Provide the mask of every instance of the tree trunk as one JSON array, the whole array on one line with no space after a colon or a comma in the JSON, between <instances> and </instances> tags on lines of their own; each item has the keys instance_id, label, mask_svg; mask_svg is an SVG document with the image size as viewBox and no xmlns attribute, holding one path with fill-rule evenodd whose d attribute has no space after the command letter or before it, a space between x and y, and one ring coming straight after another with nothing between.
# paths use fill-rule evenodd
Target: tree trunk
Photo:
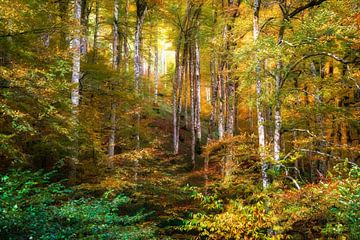
<instances>
[{"instance_id":1,"label":"tree trunk","mask_svg":"<svg viewBox=\"0 0 360 240\"><path fill-rule=\"evenodd\" d=\"M216 103L218 96L218 90L219 82L217 77L216 68L216 60L215 51L213 51L212 54L210 62L211 86L211 110L209 122L208 137L207 143L208 142L209 143L214 137L213 131L215 127L216 112L217 108Z\"/></svg>"},{"instance_id":2,"label":"tree trunk","mask_svg":"<svg viewBox=\"0 0 360 240\"><path fill-rule=\"evenodd\" d=\"M118 0L114 0L114 4L113 21L113 39L112 48L113 52L112 57L112 65L114 70L117 70L120 63L119 58L119 2Z\"/></svg>"},{"instance_id":3,"label":"tree trunk","mask_svg":"<svg viewBox=\"0 0 360 240\"><path fill-rule=\"evenodd\" d=\"M323 97L321 91L320 86L316 86L315 95L316 116L315 115L316 121L316 127L319 131L319 138L315 144L316 150L317 151L322 151L324 144L325 131L323 122L323 118L322 114L318 111L320 108L323 102ZM321 77L319 78L324 78L324 66L320 61L319 72L316 69L315 63L312 61L310 66L313 77L316 78ZM326 173L326 164L325 160L318 160L317 165L320 172L325 175ZM316 79L315 82L317 82Z\"/></svg>"},{"instance_id":4,"label":"tree trunk","mask_svg":"<svg viewBox=\"0 0 360 240\"><path fill-rule=\"evenodd\" d=\"M281 102L280 97L283 78L282 80L282 74L283 64L280 55L279 58L276 64L275 83L275 98L274 119L274 159L277 163L280 159L281 145L281 129L282 125L281 112ZM281 25L279 32L278 41L278 45L281 46L283 45L283 39L285 31L285 25Z\"/></svg>"},{"instance_id":5,"label":"tree trunk","mask_svg":"<svg viewBox=\"0 0 360 240\"><path fill-rule=\"evenodd\" d=\"M274 133L274 159L277 163L280 159L281 145L281 126L282 122L281 115L281 103L280 101L281 83L282 80L281 75L282 64L280 60L277 64L277 70L275 82L275 99L274 118L275 122Z\"/></svg>"},{"instance_id":6,"label":"tree trunk","mask_svg":"<svg viewBox=\"0 0 360 240\"><path fill-rule=\"evenodd\" d=\"M225 128L225 87L224 70L225 64L223 61L220 66L219 75L218 75L220 87L220 96L219 107L218 126L218 131L220 141L224 136Z\"/></svg>"},{"instance_id":7,"label":"tree trunk","mask_svg":"<svg viewBox=\"0 0 360 240\"><path fill-rule=\"evenodd\" d=\"M135 78L134 81L135 87L135 91L138 96L140 95L140 91L141 79L143 72L142 59L142 35L143 25L147 8L147 3L143 0L136 0L136 11L137 15L136 22L136 27L134 43L134 74ZM140 148L140 112L138 109L136 112L136 136L137 148ZM135 175L135 180L136 178L136 173ZM136 165L139 163L135 163Z\"/></svg>"},{"instance_id":8,"label":"tree trunk","mask_svg":"<svg viewBox=\"0 0 360 240\"><path fill-rule=\"evenodd\" d=\"M81 0L75 0L74 3L74 17L76 21L76 25L75 34L72 42L73 60L72 82L74 85L71 95L72 104L76 109L79 105L79 91L80 69L80 44L81 32L80 28L81 24L80 25L81 11L81 3L80 5Z\"/></svg>"},{"instance_id":9,"label":"tree trunk","mask_svg":"<svg viewBox=\"0 0 360 240\"><path fill-rule=\"evenodd\" d=\"M200 74L200 53L198 41L198 37L196 37L195 40L195 127L197 142L197 147L200 148L201 144L201 95ZM199 30L198 28L197 26L197 30ZM199 23L196 24L199 25Z\"/></svg>"},{"instance_id":10,"label":"tree trunk","mask_svg":"<svg viewBox=\"0 0 360 240\"><path fill-rule=\"evenodd\" d=\"M93 63L96 63L97 59L98 49L98 41L99 23L99 16L100 0L96 0L95 13L94 34L93 39L94 37L93 44Z\"/></svg>"},{"instance_id":11,"label":"tree trunk","mask_svg":"<svg viewBox=\"0 0 360 240\"><path fill-rule=\"evenodd\" d=\"M119 22L119 4L118 0L114 0L113 25L113 54L112 67L115 72L118 68L120 62L119 59L120 59L119 54L119 30L118 26ZM110 132L108 150L108 156L110 157L114 156L115 150L115 146L116 124L116 113L117 105L114 96L111 97L112 104L111 102L110 121L111 126L110 128ZM111 87L110 91L114 92L115 88L115 83L110 83ZM111 95L112 95L114 94L112 92Z\"/></svg>"},{"instance_id":12,"label":"tree trunk","mask_svg":"<svg viewBox=\"0 0 360 240\"><path fill-rule=\"evenodd\" d=\"M148 54L147 69L147 73L148 87L148 91L149 99L151 96L151 72L152 60L152 56L153 34L153 24L151 24L149 36L149 45Z\"/></svg>"},{"instance_id":13,"label":"tree trunk","mask_svg":"<svg viewBox=\"0 0 360 240\"><path fill-rule=\"evenodd\" d=\"M126 0L125 7L125 17L124 22L125 26L124 37L123 45L124 43L124 59L125 71L128 72L129 68L129 54L128 39L129 25L128 21L129 17L129 0Z\"/></svg>"},{"instance_id":14,"label":"tree trunk","mask_svg":"<svg viewBox=\"0 0 360 240\"><path fill-rule=\"evenodd\" d=\"M75 25L75 34L72 43L73 58L72 60L73 64L72 75L72 81L73 87L71 93L71 98L73 109L73 113L76 123L78 120L78 110L80 97L79 92L80 70L80 65L81 55L80 50L81 32L80 28L81 24L81 0L74 0L74 13ZM74 156L71 162L70 180L75 181L76 179L76 165L78 162L78 133L76 128L75 133L75 151Z\"/></svg>"},{"instance_id":15,"label":"tree trunk","mask_svg":"<svg viewBox=\"0 0 360 240\"><path fill-rule=\"evenodd\" d=\"M114 156L115 150L114 152L115 147L115 143L116 125L116 112L117 106L113 98L112 100L110 116L110 121L111 127L109 139L108 152L108 156L110 157Z\"/></svg>"},{"instance_id":16,"label":"tree trunk","mask_svg":"<svg viewBox=\"0 0 360 240\"><path fill-rule=\"evenodd\" d=\"M155 33L155 37L154 44L155 42L154 50L155 54L154 65L154 102L157 103L158 97L158 91L159 73L159 58L158 41L158 28L156 28Z\"/></svg>"},{"instance_id":17,"label":"tree trunk","mask_svg":"<svg viewBox=\"0 0 360 240\"><path fill-rule=\"evenodd\" d=\"M86 56L88 51L88 25L89 19L88 19L90 12L89 14L88 7L88 1L86 0L81 0L81 20L82 30L81 41L81 45L80 50L82 55Z\"/></svg>"},{"instance_id":18,"label":"tree trunk","mask_svg":"<svg viewBox=\"0 0 360 240\"><path fill-rule=\"evenodd\" d=\"M137 11L136 26L134 44L134 63L135 85L135 89L137 93L139 93L141 82L140 84L141 78L141 76L143 72L142 59L142 33L143 25L145 17L145 13L147 8L146 2L142 0L138 0L136 1Z\"/></svg>"},{"instance_id":19,"label":"tree trunk","mask_svg":"<svg viewBox=\"0 0 360 240\"><path fill-rule=\"evenodd\" d=\"M177 128L178 124L178 105L179 103L177 99L178 99L178 94L179 84L181 76L181 72L180 57L181 43L183 34L181 31L178 40L175 55L175 74L173 78L173 94L172 92L173 100L173 150L174 154L178 154L179 146L179 138Z\"/></svg>"},{"instance_id":20,"label":"tree trunk","mask_svg":"<svg viewBox=\"0 0 360 240\"><path fill-rule=\"evenodd\" d=\"M184 60L184 116L185 126L187 130L189 126L188 115L188 103L189 95L188 97L189 79L189 54L188 49L189 51L188 43L186 46L186 54L183 56ZM188 40L186 39L185 41L187 42Z\"/></svg>"},{"instance_id":21,"label":"tree trunk","mask_svg":"<svg viewBox=\"0 0 360 240\"><path fill-rule=\"evenodd\" d=\"M195 82L194 69L194 59L193 52L191 46L189 46L189 51L190 67L189 71L190 85L190 114L191 122L190 120L191 134L191 158L193 167L195 168L196 161L195 154L196 139L195 122L195 105L194 92L195 94L194 87Z\"/></svg>"},{"instance_id":22,"label":"tree trunk","mask_svg":"<svg viewBox=\"0 0 360 240\"><path fill-rule=\"evenodd\" d=\"M262 163L261 174L262 172L262 181L263 189L267 188L269 184L269 180L267 175L268 165L265 158L266 158L265 146L266 146L265 132L265 128L264 124L265 122L263 106L261 101L262 95L262 88L261 69L261 65L256 52L255 60L256 62L255 73L256 71L256 98L257 116L258 138L259 150L260 159ZM259 37L260 32L259 23L259 16L261 0L255 0L254 5L253 29L253 37L255 44Z\"/></svg>"}]
</instances>

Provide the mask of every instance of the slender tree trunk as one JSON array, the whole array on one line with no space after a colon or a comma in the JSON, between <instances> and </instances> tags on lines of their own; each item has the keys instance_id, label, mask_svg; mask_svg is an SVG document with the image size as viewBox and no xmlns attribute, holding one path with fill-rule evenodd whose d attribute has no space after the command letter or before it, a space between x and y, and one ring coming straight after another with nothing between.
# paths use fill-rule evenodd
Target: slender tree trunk
<instances>
[{"instance_id":1,"label":"slender tree trunk","mask_svg":"<svg viewBox=\"0 0 360 240\"><path fill-rule=\"evenodd\" d=\"M135 90L139 93L141 82L140 84L141 78L141 76L143 72L142 59L142 52L141 54L142 48L142 33L143 25L145 17L145 14L147 7L146 3L142 0L138 0L136 1L137 11L136 28L135 32L134 47L134 63L135 85Z\"/></svg>"},{"instance_id":2,"label":"slender tree trunk","mask_svg":"<svg viewBox=\"0 0 360 240\"><path fill-rule=\"evenodd\" d=\"M125 17L124 22L125 26L124 37L123 45L124 43L124 59L125 71L128 72L129 68L129 52L128 39L129 25L128 21L129 17L129 0L126 0L125 5Z\"/></svg>"},{"instance_id":3,"label":"slender tree trunk","mask_svg":"<svg viewBox=\"0 0 360 240\"><path fill-rule=\"evenodd\" d=\"M79 91L80 69L80 44L81 32L80 28L81 24L80 25L81 11L81 6L80 4L81 0L75 0L74 3L74 12L75 16L74 17L76 21L76 26L75 35L72 42L73 60L72 82L75 86L72 90L71 95L72 104L76 109L79 105Z\"/></svg>"},{"instance_id":4,"label":"slender tree trunk","mask_svg":"<svg viewBox=\"0 0 360 240\"><path fill-rule=\"evenodd\" d=\"M256 70L255 68L256 75L256 99L257 115L258 137L259 151L260 159L262 163L262 181L263 189L267 188L269 184L269 180L267 174L268 164L266 161L266 155L265 148L266 144L265 133L265 127L264 125L265 121L262 102L261 100L262 96L262 88L261 69L261 65L256 52L255 60L256 62ZM253 29L253 34L254 42L256 43L259 37L260 32L259 23L259 14L260 10L261 0L255 0L254 5Z\"/></svg>"},{"instance_id":5,"label":"slender tree trunk","mask_svg":"<svg viewBox=\"0 0 360 240\"><path fill-rule=\"evenodd\" d=\"M114 101L114 99L112 99L111 109L110 116L110 122L111 126L109 140L108 152L108 156L112 157L113 155L114 157L115 150L114 152L115 147L115 143L116 125L116 113L117 105Z\"/></svg>"},{"instance_id":6,"label":"slender tree trunk","mask_svg":"<svg viewBox=\"0 0 360 240\"><path fill-rule=\"evenodd\" d=\"M153 28L154 30L153 24L151 24L149 36L149 47L148 52L147 71L148 89L148 93L150 99L151 97L151 74L152 58L152 54L153 36Z\"/></svg>"},{"instance_id":7,"label":"slender tree trunk","mask_svg":"<svg viewBox=\"0 0 360 240\"><path fill-rule=\"evenodd\" d=\"M147 8L147 3L143 0L136 0L136 6L137 10L136 11L137 15L136 22L136 27L134 43L134 73L135 79L134 80L135 86L135 91L138 96L140 95L141 78L143 74L142 58L142 35L143 25ZM140 148L140 113L139 109L136 113L136 134L137 148ZM135 173L135 179L137 178ZM138 163L135 164L138 165Z\"/></svg>"},{"instance_id":8,"label":"slender tree trunk","mask_svg":"<svg viewBox=\"0 0 360 240\"><path fill-rule=\"evenodd\" d=\"M79 91L80 72L80 68L81 62L80 64L81 56L80 48L81 34L81 0L74 0L74 17L76 26L75 33L72 43L73 58L72 60L73 64L72 77L72 81L73 87L71 93L71 98L73 109L73 116L78 123L78 110L80 98ZM71 164L72 164L71 168L70 177L74 182L76 178L76 165L78 162L78 133L76 128L75 133L75 150L74 157Z\"/></svg>"},{"instance_id":9,"label":"slender tree trunk","mask_svg":"<svg viewBox=\"0 0 360 240\"><path fill-rule=\"evenodd\" d=\"M159 57L158 40L158 28L156 28L155 33L155 37L154 44L155 42L154 50L155 54L154 65L154 102L157 103L158 99L158 92L159 74Z\"/></svg>"},{"instance_id":10,"label":"slender tree trunk","mask_svg":"<svg viewBox=\"0 0 360 240\"><path fill-rule=\"evenodd\" d=\"M225 64L226 63L222 62L220 68L218 78L219 78L220 90L219 112L218 121L218 131L220 141L224 136L225 130L225 87L224 70Z\"/></svg>"},{"instance_id":11,"label":"slender tree trunk","mask_svg":"<svg viewBox=\"0 0 360 240\"><path fill-rule=\"evenodd\" d=\"M112 65L114 70L117 70L120 63L119 58L119 0L114 0L114 4L113 21L113 39L112 48L113 52L112 59Z\"/></svg>"},{"instance_id":12,"label":"slender tree trunk","mask_svg":"<svg viewBox=\"0 0 360 240\"><path fill-rule=\"evenodd\" d=\"M226 131L227 135L232 136L233 136L234 132L235 112L235 84L233 79L228 78L227 95L227 106Z\"/></svg>"},{"instance_id":13,"label":"slender tree trunk","mask_svg":"<svg viewBox=\"0 0 360 240\"><path fill-rule=\"evenodd\" d=\"M224 28L225 46L226 47L225 51L226 63L228 71L226 85L226 101L227 99L226 106L227 110L226 119L226 134L232 137L234 133L236 108L236 96L237 80L232 72L234 68L233 59L233 54L234 46L236 46L236 42L234 41L233 30L235 20L238 16L238 9L241 1L228 0L227 8L225 14L229 20Z\"/></svg>"},{"instance_id":14,"label":"slender tree trunk","mask_svg":"<svg viewBox=\"0 0 360 240\"><path fill-rule=\"evenodd\" d=\"M197 142L197 147L200 148L201 144L201 95L200 74L200 51L198 41L198 37L196 37L195 40L195 92L195 126ZM197 25L199 25L198 22Z\"/></svg>"},{"instance_id":15,"label":"slender tree trunk","mask_svg":"<svg viewBox=\"0 0 360 240\"><path fill-rule=\"evenodd\" d=\"M178 103L177 99L178 93L179 84L181 73L180 57L180 53L182 37L182 32L181 32L178 38L178 40L175 55L175 74L173 78L173 95L172 93L173 99L173 142L174 154L178 154L179 146L179 138L177 130L178 122Z\"/></svg>"},{"instance_id":16,"label":"slender tree trunk","mask_svg":"<svg viewBox=\"0 0 360 240\"><path fill-rule=\"evenodd\" d=\"M88 1L86 0L81 0L81 20L82 30L81 41L81 45L80 50L82 55L86 56L88 51L88 21L89 23L88 16L89 16L88 9Z\"/></svg>"},{"instance_id":17,"label":"slender tree trunk","mask_svg":"<svg viewBox=\"0 0 360 240\"><path fill-rule=\"evenodd\" d=\"M274 133L274 159L276 162L280 160L281 144L281 127L282 123L281 114L281 104L280 100L281 84L282 79L281 78L281 74L282 64L280 60L277 64L277 69L275 87L275 99L274 118L275 122Z\"/></svg>"},{"instance_id":18,"label":"slender tree trunk","mask_svg":"<svg viewBox=\"0 0 360 240\"><path fill-rule=\"evenodd\" d=\"M282 125L281 112L281 102L280 97L283 78L282 80L282 74L283 64L280 56L279 55L279 59L276 64L275 85L275 98L274 119L274 152L274 159L277 163L280 159L281 145L281 129ZM283 45L283 40L285 29L285 25L281 25L278 38L278 45L281 46Z\"/></svg>"},{"instance_id":19,"label":"slender tree trunk","mask_svg":"<svg viewBox=\"0 0 360 240\"><path fill-rule=\"evenodd\" d=\"M323 122L323 118L322 114L318 112L322 104L323 98L322 94L321 93L320 86L316 86L315 95L315 105L317 110L316 119L316 127L319 131L319 138L315 144L315 146L317 151L322 151L324 144L325 131ZM320 66L319 73L316 69L315 63L312 61L310 66L311 70L311 72L314 78L325 78L323 70L324 72L323 66L320 61ZM326 174L326 165L325 160L318 160L317 164L316 164L318 167L317 171L318 169L322 174Z\"/></svg>"},{"instance_id":20,"label":"slender tree trunk","mask_svg":"<svg viewBox=\"0 0 360 240\"><path fill-rule=\"evenodd\" d=\"M192 48L190 44L189 47L189 58L190 62L189 67L190 67L189 71L190 85L190 114L191 122L190 120L191 134L191 158L194 169L195 167L196 162L195 153L196 140L195 123L195 105L194 92L195 94L194 87L195 82L194 79L194 58Z\"/></svg>"},{"instance_id":21,"label":"slender tree trunk","mask_svg":"<svg viewBox=\"0 0 360 240\"><path fill-rule=\"evenodd\" d=\"M218 88L219 84L216 71L216 60L215 51L213 51L212 54L210 62L211 82L211 110L209 122L208 137L208 144L213 138L214 140L214 136L213 131L215 127L215 122L217 109L216 103L218 96Z\"/></svg>"},{"instance_id":22,"label":"slender tree trunk","mask_svg":"<svg viewBox=\"0 0 360 240\"><path fill-rule=\"evenodd\" d=\"M186 47L186 53L184 56L184 116L185 126L187 130L189 126L188 115L188 103L189 95L188 97L189 79L189 51L188 53L189 48L188 46L189 44L187 42ZM189 40L187 39L184 41L186 42Z\"/></svg>"},{"instance_id":23,"label":"slender tree trunk","mask_svg":"<svg viewBox=\"0 0 360 240\"><path fill-rule=\"evenodd\" d=\"M119 54L119 30L118 26L119 22L119 4L118 0L114 0L114 7L113 18L114 16L113 25L113 54L112 67L115 72L118 68L120 62L119 59L120 59ZM110 157L114 156L115 150L115 146L116 124L116 113L117 105L113 95L111 100L110 123L111 125L110 130L109 143L108 150L108 154ZM115 83L111 83L111 91L115 91Z\"/></svg>"},{"instance_id":24,"label":"slender tree trunk","mask_svg":"<svg viewBox=\"0 0 360 240\"><path fill-rule=\"evenodd\" d=\"M96 3L95 10L95 19L94 30L94 34L93 39L94 37L93 44L93 63L96 63L98 55L98 41L99 23L99 16L100 0L96 0L95 5Z\"/></svg>"}]
</instances>

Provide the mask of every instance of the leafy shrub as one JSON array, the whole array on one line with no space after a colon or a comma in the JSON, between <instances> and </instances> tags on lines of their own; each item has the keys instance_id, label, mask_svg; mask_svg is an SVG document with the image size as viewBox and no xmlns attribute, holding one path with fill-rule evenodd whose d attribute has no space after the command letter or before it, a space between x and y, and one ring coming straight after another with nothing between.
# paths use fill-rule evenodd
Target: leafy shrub
<instances>
[{"instance_id":1,"label":"leafy shrub","mask_svg":"<svg viewBox=\"0 0 360 240\"><path fill-rule=\"evenodd\" d=\"M353 166L349 172L349 177L341 181L336 189L338 200L329 210L329 221L323 231L324 236L334 236L332 237L345 236L351 239L360 239L360 168L357 166Z\"/></svg>"},{"instance_id":2,"label":"leafy shrub","mask_svg":"<svg viewBox=\"0 0 360 240\"><path fill-rule=\"evenodd\" d=\"M110 198L110 194L106 194L101 198L97 199L93 198L83 198L72 200L69 198L73 192L60 183L50 183L51 174L44 174L40 172L13 172L6 176L1 176L0 195L0 238L3 239L114 239L152 239L154 232L151 226L142 226L144 221L151 213L137 212L133 215L122 215L120 209L130 203L130 199L123 195L118 195Z\"/></svg>"},{"instance_id":3,"label":"leafy shrub","mask_svg":"<svg viewBox=\"0 0 360 240\"><path fill-rule=\"evenodd\" d=\"M186 231L195 231L207 239L279 239L282 235L272 236L271 231L272 228L276 222L276 219L273 212L269 211L267 205L267 201L260 200L253 204L247 204L243 201L239 199L235 200L231 200L228 204L224 205L222 200L217 197L217 195L205 195L199 192L195 188L191 188L193 198L200 200L203 211L194 214L191 220L186 220L185 225L182 229Z\"/></svg>"},{"instance_id":4,"label":"leafy shrub","mask_svg":"<svg viewBox=\"0 0 360 240\"><path fill-rule=\"evenodd\" d=\"M343 168L342 171L347 171L349 176L345 177L343 173L338 173L338 177L334 177L323 183L305 185L300 190L290 189L276 180L266 191L258 192L255 185L248 185L239 187L245 191L251 191L251 194L240 194L236 196L219 194L224 192L218 185L215 189L211 189L212 193L202 194L197 188L188 188L191 192L192 197L200 202L202 209L193 214L191 219L186 221L183 230L195 232L207 239L330 239L360 239L360 168L354 165L351 169Z\"/></svg>"}]
</instances>

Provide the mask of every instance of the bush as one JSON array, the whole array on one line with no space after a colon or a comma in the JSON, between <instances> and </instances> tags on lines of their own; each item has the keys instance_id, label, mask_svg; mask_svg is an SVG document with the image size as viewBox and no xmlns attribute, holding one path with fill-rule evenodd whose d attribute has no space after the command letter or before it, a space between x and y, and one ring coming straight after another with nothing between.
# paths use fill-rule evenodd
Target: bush
<instances>
[{"instance_id":1,"label":"bush","mask_svg":"<svg viewBox=\"0 0 360 240\"><path fill-rule=\"evenodd\" d=\"M207 239L330 239L360 239L360 169L355 164L351 169L342 167L342 171L348 173L346 177L341 173L324 183L304 185L301 190L289 189L278 182L274 182L266 191L258 192L253 184L239 187L245 191L251 191L251 194L240 194L236 196L225 196L221 194L222 200L217 192L223 193L219 187L212 189L212 193L202 194L197 188L188 188L191 192L193 198L200 201L202 209L193 214L191 219L186 221L183 230L195 232Z\"/></svg>"},{"instance_id":2,"label":"bush","mask_svg":"<svg viewBox=\"0 0 360 240\"><path fill-rule=\"evenodd\" d=\"M340 182L336 191L338 196L338 200L334 206L329 209L329 221L323 231L324 236L335 237L343 236L352 239L360 239L360 168L357 166L353 166L349 172L349 177L341 181Z\"/></svg>"},{"instance_id":3,"label":"bush","mask_svg":"<svg viewBox=\"0 0 360 240\"><path fill-rule=\"evenodd\" d=\"M44 174L40 172L28 172L12 172L11 174L1 177L0 194L0 239L153 239L154 232L152 226L144 226L144 220L152 213L146 213L139 211L132 215L122 215L120 209L130 203L130 199L123 195L118 195L114 197L108 197L112 194L105 194L100 198L82 198L73 200L69 199L73 192L60 183L50 183L50 178L51 174Z\"/></svg>"}]
</instances>

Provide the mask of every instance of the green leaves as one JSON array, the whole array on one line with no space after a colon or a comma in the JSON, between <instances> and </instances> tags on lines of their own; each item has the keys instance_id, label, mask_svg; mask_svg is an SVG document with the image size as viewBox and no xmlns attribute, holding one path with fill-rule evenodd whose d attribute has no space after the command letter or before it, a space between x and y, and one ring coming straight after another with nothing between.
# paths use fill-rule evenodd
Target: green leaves
<instances>
[{"instance_id":1,"label":"green leaves","mask_svg":"<svg viewBox=\"0 0 360 240\"><path fill-rule=\"evenodd\" d=\"M131 203L129 198L121 194L111 198L108 194L100 198L91 198L69 199L74 193L59 183L50 183L49 180L53 173L45 174L41 172L14 172L1 177L0 190L0 239L17 239L25 237L30 237L34 239L68 239L73 238L80 239L84 238L91 239L152 239L153 233L151 226L145 227L140 227L140 225L145 219L153 213L146 213L143 210L127 215L120 214L120 209Z\"/></svg>"}]
</instances>

